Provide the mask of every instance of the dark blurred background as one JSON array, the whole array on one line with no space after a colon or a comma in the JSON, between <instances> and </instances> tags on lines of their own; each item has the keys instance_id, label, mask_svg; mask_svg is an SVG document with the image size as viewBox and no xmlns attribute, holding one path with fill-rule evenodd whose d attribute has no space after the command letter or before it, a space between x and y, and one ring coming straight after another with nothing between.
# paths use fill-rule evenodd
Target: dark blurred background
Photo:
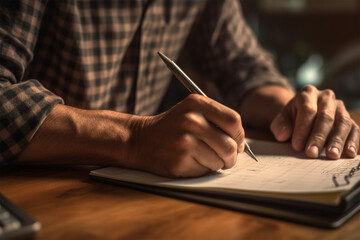
<instances>
[{"instance_id":1,"label":"dark blurred background","mask_svg":"<svg viewBox=\"0 0 360 240\"><path fill-rule=\"evenodd\" d=\"M344 101L348 109L360 109L360 0L240 0L245 18L253 30L262 46L271 53L280 72L287 77L296 90L311 83L321 89L328 88L333 89L338 98ZM177 80L173 79L159 112L166 110L185 97L189 93ZM221 96L211 95L208 86L203 86L199 86L204 89L209 96L221 102ZM189 76L196 80L196 75L194 75L185 68ZM213 87L213 92L217 91Z\"/></svg>"},{"instance_id":2,"label":"dark blurred background","mask_svg":"<svg viewBox=\"0 0 360 240\"><path fill-rule=\"evenodd\" d=\"M349 109L360 109L360 0L240 0L245 17L265 49L272 53L279 69L290 81L297 90L307 84L312 84L320 88L330 88L334 90L338 97L344 101Z\"/></svg>"}]
</instances>

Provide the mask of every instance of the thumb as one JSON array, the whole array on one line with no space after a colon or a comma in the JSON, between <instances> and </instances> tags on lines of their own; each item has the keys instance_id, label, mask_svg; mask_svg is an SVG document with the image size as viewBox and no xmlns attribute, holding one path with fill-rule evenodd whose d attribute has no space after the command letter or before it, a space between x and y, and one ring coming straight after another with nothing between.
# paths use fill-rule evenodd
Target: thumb
<instances>
[{"instance_id":1,"label":"thumb","mask_svg":"<svg viewBox=\"0 0 360 240\"><path fill-rule=\"evenodd\" d=\"M289 117L288 116L284 111L282 111L275 117L271 123L270 128L270 129L277 141L284 141L289 140L292 134L292 128Z\"/></svg>"}]
</instances>

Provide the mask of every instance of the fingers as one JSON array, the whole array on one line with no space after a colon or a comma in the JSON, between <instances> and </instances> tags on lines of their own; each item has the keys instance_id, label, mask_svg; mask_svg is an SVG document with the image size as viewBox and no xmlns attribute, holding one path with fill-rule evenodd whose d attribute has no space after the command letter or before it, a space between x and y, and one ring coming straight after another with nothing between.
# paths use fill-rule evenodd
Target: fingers
<instances>
[{"instance_id":1,"label":"fingers","mask_svg":"<svg viewBox=\"0 0 360 240\"><path fill-rule=\"evenodd\" d=\"M287 107L282 111L275 117L270 126L270 129L277 141L278 141L282 142L287 140L291 137L293 130L291 123L291 116L289 116Z\"/></svg>"},{"instance_id":2,"label":"fingers","mask_svg":"<svg viewBox=\"0 0 360 240\"><path fill-rule=\"evenodd\" d=\"M142 148L137 148L139 163L139 168L153 172L161 175L173 177L191 177L200 176L212 171L216 171L222 168L230 168L235 165L237 158L237 153L244 150L244 131L242 127L240 116L234 111L215 101L197 94L192 94L167 111L158 115L146 118L142 117L138 124L133 124L134 132L131 141Z\"/></svg>"},{"instance_id":3,"label":"fingers","mask_svg":"<svg viewBox=\"0 0 360 240\"><path fill-rule=\"evenodd\" d=\"M305 152L309 157L313 158L317 158L321 150L324 146L328 138L329 134L333 127L335 120L335 115L337 110L337 106L334 94L330 91L324 91L317 101L318 103L318 109L312 131L308 140L305 148ZM348 135L350 129L339 129L340 133L346 136Z\"/></svg>"},{"instance_id":4,"label":"fingers","mask_svg":"<svg viewBox=\"0 0 360 240\"><path fill-rule=\"evenodd\" d=\"M197 128L196 134L184 133L176 142L178 151L174 158L167 165L168 176L183 177L194 177L203 175L212 171L216 171L223 168L229 168L235 165L237 157L237 150L235 141L220 130L209 124L209 130L204 127ZM201 133L201 129L212 132L210 134L217 134L218 143L207 140L207 143L199 138L206 138L207 134ZM221 141L229 142L232 146L232 149L227 154L226 150L222 149L221 144L225 145ZM203 120L198 114L196 121L199 122ZM196 126L187 122L187 123L189 129ZM213 147L209 146L210 143ZM215 146L217 144L220 146ZM216 148L216 151L213 149Z\"/></svg>"},{"instance_id":5,"label":"fingers","mask_svg":"<svg viewBox=\"0 0 360 240\"><path fill-rule=\"evenodd\" d=\"M238 145L238 152L242 151L244 147L243 143L245 135L242 125L241 118L239 114L233 110L209 98L207 98L197 94L193 94L188 97L189 102L190 100L193 106L199 106L198 111L204 116L206 120L210 122L219 128L232 138L233 138Z\"/></svg>"},{"instance_id":6,"label":"fingers","mask_svg":"<svg viewBox=\"0 0 360 240\"><path fill-rule=\"evenodd\" d=\"M204 175L212 171L208 168L200 163L196 158L188 156L185 157L187 158L179 158L178 160L172 161L172 163L169 168L167 172L169 177L175 177L179 178L186 177L196 177Z\"/></svg>"},{"instance_id":7,"label":"fingers","mask_svg":"<svg viewBox=\"0 0 360 240\"><path fill-rule=\"evenodd\" d=\"M295 150L299 151L303 151L314 122L318 109L317 102L317 98L318 98L316 89L312 87L305 87L297 96L294 102L297 111L294 128L292 140L292 145Z\"/></svg>"},{"instance_id":8,"label":"fingers","mask_svg":"<svg viewBox=\"0 0 360 240\"><path fill-rule=\"evenodd\" d=\"M213 170L217 170L221 168L230 168L235 165L237 157L238 149L238 145L234 139L228 135L205 119L205 117L199 113L188 113L184 115L183 123L188 132L192 134L197 140L196 145L196 151L194 151L194 155L199 161L201 163L205 166ZM199 158L204 153L210 158ZM209 157L214 155L216 155L216 157ZM221 160L221 164L217 161Z\"/></svg>"},{"instance_id":9,"label":"fingers","mask_svg":"<svg viewBox=\"0 0 360 240\"><path fill-rule=\"evenodd\" d=\"M238 145L233 138L230 137L217 128L209 124L208 127L204 132L198 132L198 137L205 143L209 146L218 157L218 158L222 160L223 164L221 168L225 168L225 169L233 167L236 163L238 150Z\"/></svg>"},{"instance_id":10,"label":"fingers","mask_svg":"<svg viewBox=\"0 0 360 240\"><path fill-rule=\"evenodd\" d=\"M330 90L324 90L320 91L310 85L302 89L288 104L281 113L276 116L270 127L275 137L279 141L284 141L291 138L293 148L298 151L304 151L308 157L317 158L322 149L325 147L326 156L331 159L336 159L341 158L342 154L346 157L356 157L359 147L359 128L350 117L342 101L337 100L334 93Z\"/></svg>"},{"instance_id":11,"label":"fingers","mask_svg":"<svg viewBox=\"0 0 360 240\"><path fill-rule=\"evenodd\" d=\"M201 165L207 168L212 171L216 171L225 167L224 161L219 157L217 153L210 148L207 144L199 140L197 140L197 146L193 154L195 160Z\"/></svg>"},{"instance_id":12,"label":"fingers","mask_svg":"<svg viewBox=\"0 0 360 240\"><path fill-rule=\"evenodd\" d=\"M163 148L151 150L157 154L155 154L156 160L150 162L151 166L149 167L152 172L169 177L197 177L219 169L223 166L222 160L217 158L216 154L212 153L206 145L202 143L191 134L184 133L176 137L168 139L166 139L165 145L169 144Z\"/></svg>"},{"instance_id":13,"label":"fingers","mask_svg":"<svg viewBox=\"0 0 360 240\"><path fill-rule=\"evenodd\" d=\"M348 149L345 154L350 154L353 149L356 153L356 146L352 141L356 138L356 134L355 127L351 135L349 136L350 131L352 131L353 127L353 122L345 108L344 104L340 101L338 101L338 105L335 118L335 125L327 144L326 150L326 154L329 158L333 159L337 159L341 157L346 141L347 143ZM349 155L346 156L350 157Z\"/></svg>"},{"instance_id":14,"label":"fingers","mask_svg":"<svg viewBox=\"0 0 360 240\"><path fill-rule=\"evenodd\" d=\"M344 155L351 158L357 157L356 156L359 150L359 139L360 135L359 126L353 122L352 128L348 136L348 138L345 145L345 149L343 151Z\"/></svg>"}]
</instances>

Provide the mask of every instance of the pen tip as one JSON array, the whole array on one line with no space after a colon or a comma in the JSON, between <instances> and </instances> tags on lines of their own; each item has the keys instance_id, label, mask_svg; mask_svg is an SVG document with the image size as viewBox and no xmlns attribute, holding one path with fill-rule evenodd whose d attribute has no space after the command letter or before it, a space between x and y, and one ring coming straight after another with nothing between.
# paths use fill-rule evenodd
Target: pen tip
<instances>
[{"instance_id":1,"label":"pen tip","mask_svg":"<svg viewBox=\"0 0 360 240\"><path fill-rule=\"evenodd\" d=\"M158 54L162 60L166 63L171 62L171 58L170 60L166 55L159 51L158 50Z\"/></svg>"},{"instance_id":2,"label":"pen tip","mask_svg":"<svg viewBox=\"0 0 360 240\"><path fill-rule=\"evenodd\" d=\"M157 52L158 54L161 58L165 58L166 56L161 52L159 51Z\"/></svg>"},{"instance_id":3,"label":"pen tip","mask_svg":"<svg viewBox=\"0 0 360 240\"><path fill-rule=\"evenodd\" d=\"M250 156L251 157L257 162L258 162L258 160L255 155L250 148L250 147L245 141L245 151L247 151L247 152Z\"/></svg>"},{"instance_id":4,"label":"pen tip","mask_svg":"<svg viewBox=\"0 0 360 240\"><path fill-rule=\"evenodd\" d=\"M258 160L255 155L251 152L250 151L250 155L257 163L258 161Z\"/></svg>"}]
</instances>

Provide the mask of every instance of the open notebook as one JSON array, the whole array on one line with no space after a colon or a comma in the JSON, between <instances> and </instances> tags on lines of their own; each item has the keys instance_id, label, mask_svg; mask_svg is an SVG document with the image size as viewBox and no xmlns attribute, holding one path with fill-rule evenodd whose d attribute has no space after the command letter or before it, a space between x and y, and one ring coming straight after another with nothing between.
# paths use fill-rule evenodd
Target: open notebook
<instances>
[{"instance_id":1,"label":"open notebook","mask_svg":"<svg viewBox=\"0 0 360 240\"><path fill-rule=\"evenodd\" d=\"M110 167L91 171L90 175L95 178L135 188L167 195L249 212L286 219L307 224L324 227L338 227L358 211L360 199L360 191L358 185L360 178L360 171L359 167L360 156L354 159L329 160L324 157L317 159L308 159L304 154L293 151L289 143L278 143L248 139L247 141L260 162L255 161L245 153L239 154L236 166L227 170L223 170L198 178L174 179L166 178L144 172L121 168Z\"/></svg>"}]
</instances>

